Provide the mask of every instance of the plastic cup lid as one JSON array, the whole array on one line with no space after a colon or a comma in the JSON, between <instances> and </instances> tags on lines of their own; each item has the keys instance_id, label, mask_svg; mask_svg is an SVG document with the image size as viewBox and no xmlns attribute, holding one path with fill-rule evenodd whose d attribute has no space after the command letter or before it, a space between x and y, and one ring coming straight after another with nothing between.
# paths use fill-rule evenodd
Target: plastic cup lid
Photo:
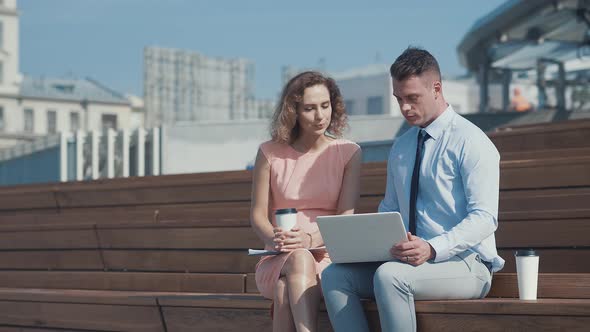
<instances>
[{"instance_id":1,"label":"plastic cup lid","mask_svg":"<svg viewBox=\"0 0 590 332\"><path fill-rule=\"evenodd\" d=\"M538 256L538 255L534 249L520 249L515 252L515 256Z\"/></svg>"},{"instance_id":2,"label":"plastic cup lid","mask_svg":"<svg viewBox=\"0 0 590 332\"><path fill-rule=\"evenodd\" d=\"M279 209L275 211L275 215L290 214L297 213L297 210L294 208L287 208L283 209Z\"/></svg>"}]
</instances>

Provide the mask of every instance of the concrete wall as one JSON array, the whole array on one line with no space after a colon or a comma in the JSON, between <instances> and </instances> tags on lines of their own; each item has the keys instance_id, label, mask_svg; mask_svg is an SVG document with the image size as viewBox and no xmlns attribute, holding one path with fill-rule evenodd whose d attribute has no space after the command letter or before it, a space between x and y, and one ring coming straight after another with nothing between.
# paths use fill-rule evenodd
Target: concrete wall
<instances>
[{"instance_id":1,"label":"concrete wall","mask_svg":"<svg viewBox=\"0 0 590 332\"><path fill-rule=\"evenodd\" d=\"M170 174L200 172L221 171L246 169L249 165L253 165L258 148L261 143L270 139L268 120L253 120L247 121L196 123L187 123L164 127L162 135L162 174ZM351 117L349 122L350 127L344 136L349 139L356 142L388 140L396 136L403 127L404 121L402 117L381 116L363 116Z\"/></svg>"}]
</instances>

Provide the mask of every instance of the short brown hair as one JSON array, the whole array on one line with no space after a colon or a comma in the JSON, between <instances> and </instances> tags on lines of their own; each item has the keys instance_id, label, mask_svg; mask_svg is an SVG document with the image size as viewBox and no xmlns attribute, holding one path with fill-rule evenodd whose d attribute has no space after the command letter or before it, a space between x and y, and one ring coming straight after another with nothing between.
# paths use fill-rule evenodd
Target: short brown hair
<instances>
[{"instance_id":1,"label":"short brown hair","mask_svg":"<svg viewBox=\"0 0 590 332\"><path fill-rule=\"evenodd\" d=\"M332 107L331 121L327 129L330 134L337 137L341 137L343 132L347 125L347 118L343 99L337 85L333 79L315 71L306 71L295 76L287 83L282 92L280 100L273 115L271 125L271 136L273 141L290 144L298 138L299 134L299 127L297 121L297 110L303 99L303 93L306 88L318 85L324 85L329 91L331 107Z\"/></svg>"},{"instance_id":2,"label":"short brown hair","mask_svg":"<svg viewBox=\"0 0 590 332\"><path fill-rule=\"evenodd\" d=\"M436 74L441 81L441 75L439 66L437 61L433 55L427 51L423 49L415 47L408 47L395 61L390 68L391 77L397 81L402 81L412 76L419 76L426 72L432 72Z\"/></svg>"}]
</instances>

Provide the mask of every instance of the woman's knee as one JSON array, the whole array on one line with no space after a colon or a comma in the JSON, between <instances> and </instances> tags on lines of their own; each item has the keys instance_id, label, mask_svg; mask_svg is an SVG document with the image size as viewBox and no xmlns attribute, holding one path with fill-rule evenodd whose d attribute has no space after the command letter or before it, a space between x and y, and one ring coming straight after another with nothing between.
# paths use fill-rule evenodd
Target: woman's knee
<instances>
[{"instance_id":1,"label":"woman's knee","mask_svg":"<svg viewBox=\"0 0 590 332\"><path fill-rule=\"evenodd\" d=\"M303 273L314 276L316 275L315 264L315 259L309 251L305 249L297 249L290 254L285 263L284 269L286 269L285 274L296 273Z\"/></svg>"}]
</instances>

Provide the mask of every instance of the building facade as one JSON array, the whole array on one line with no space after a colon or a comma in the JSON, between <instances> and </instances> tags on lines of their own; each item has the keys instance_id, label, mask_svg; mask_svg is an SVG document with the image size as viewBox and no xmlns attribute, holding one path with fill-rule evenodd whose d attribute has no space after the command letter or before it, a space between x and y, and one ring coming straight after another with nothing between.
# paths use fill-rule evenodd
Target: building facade
<instances>
[{"instance_id":1,"label":"building facade","mask_svg":"<svg viewBox=\"0 0 590 332\"><path fill-rule=\"evenodd\" d=\"M254 94L254 65L251 61L239 58L233 59L226 59L209 57L193 51L156 47L147 47L144 51L144 95L147 125L151 126L181 122L242 120L259 118L259 113Z\"/></svg>"},{"instance_id":2,"label":"building facade","mask_svg":"<svg viewBox=\"0 0 590 332\"><path fill-rule=\"evenodd\" d=\"M89 78L83 79L68 78L64 79L24 76L19 71L19 20L16 0L2 0L0 4L0 149L24 142L28 142L42 136L56 134L62 131L115 129L131 127L132 119L139 116L132 111L130 103L126 97Z\"/></svg>"}]
</instances>

